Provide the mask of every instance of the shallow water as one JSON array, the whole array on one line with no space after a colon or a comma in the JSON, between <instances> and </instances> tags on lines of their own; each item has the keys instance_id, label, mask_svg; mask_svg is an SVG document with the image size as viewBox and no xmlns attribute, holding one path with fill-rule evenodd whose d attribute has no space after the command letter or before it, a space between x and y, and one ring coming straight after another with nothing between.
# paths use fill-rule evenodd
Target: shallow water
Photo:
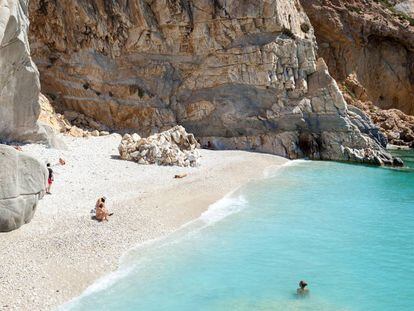
<instances>
[{"instance_id":1,"label":"shallow water","mask_svg":"<svg viewBox=\"0 0 414 311\"><path fill-rule=\"evenodd\" d=\"M274 177L251 183L232 196L219 202L199 220L165 240L156 243L150 247L142 247L133 251L123 260L124 273L112 275L82 297L64 307L73 310L414 310L414 171L409 169L397 170L335 163L299 161L276 172ZM308 280L311 296L299 300L294 293L300 279ZM227 213L234 213L223 219Z\"/></svg>"}]
</instances>

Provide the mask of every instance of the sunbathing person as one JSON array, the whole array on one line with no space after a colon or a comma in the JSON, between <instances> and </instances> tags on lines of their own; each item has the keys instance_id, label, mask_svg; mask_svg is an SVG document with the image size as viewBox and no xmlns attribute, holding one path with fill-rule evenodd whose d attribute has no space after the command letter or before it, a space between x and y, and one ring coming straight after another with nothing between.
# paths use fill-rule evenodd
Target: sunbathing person
<instances>
[{"instance_id":1,"label":"sunbathing person","mask_svg":"<svg viewBox=\"0 0 414 311\"><path fill-rule=\"evenodd\" d=\"M99 198L96 203L95 208L96 210L100 204L101 203L105 204L106 198L107 197L103 196Z\"/></svg>"},{"instance_id":2,"label":"sunbathing person","mask_svg":"<svg viewBox=\"0 0 414 311\"><path fill-rule=\"evenodd\" d=\"M104 220L108 221L108 218L109 214L104 204L105 203L100 203L96 209L96 216L95 216L98 221L104 221Z\"/></svg>"},{"instance_id":3,"label":"sunbathing person","mask_svg":"<svg viewBox=\"0 0 414 311\"><path fill-rule=\"evenodd\" d=\"M113 214L114 213L109 213L105 205L106 198L104 197L102 197L97 201L95 211L95 216L96 220L100 221L104 221L104 220L108 221L108 216L112 216Z\"/></svg>"}]
</instances>

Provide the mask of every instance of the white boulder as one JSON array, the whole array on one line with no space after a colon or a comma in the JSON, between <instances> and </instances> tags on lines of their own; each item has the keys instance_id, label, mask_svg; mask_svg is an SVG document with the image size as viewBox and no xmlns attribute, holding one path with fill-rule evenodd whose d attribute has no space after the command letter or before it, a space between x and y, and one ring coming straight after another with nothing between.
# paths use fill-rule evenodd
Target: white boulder
<instances>
[{"instance_id":1,"label":"white boulder","mask_svg":"<svg viewBox=\"0 0 414 311\"><path fill-rule=\"evenodd\" d=\"M199 145L193 135L186 132L183 126L175 126L170 130L150 136L147 138L142 138L137 134L125 134L123 137L118 149L122 159L134 161L140 164L153 164L164 165L187 166L194 166L198 165L199 153L197 149Z\"/></svg>"},{"instance_id":2,"label":"white boulder","mask_svg":"<svg viewBox=\"0 0 414 311\"><path fill-rule=\"evenodd\" d=\"M0 232L15 230L24 224L30 222L34 215L39 200L44 196L48 173L46 166L34 158L6 145L0 145Z\"/></svg>"}]
</instances>

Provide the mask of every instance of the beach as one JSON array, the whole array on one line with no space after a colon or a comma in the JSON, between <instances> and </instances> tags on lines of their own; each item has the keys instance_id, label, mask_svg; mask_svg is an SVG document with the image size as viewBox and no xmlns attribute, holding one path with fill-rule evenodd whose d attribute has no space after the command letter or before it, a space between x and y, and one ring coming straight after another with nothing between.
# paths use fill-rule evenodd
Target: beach
<instances>
[{"instance_id":1,"label":"beach","mask_svg":"<svg viewBox=\"0 0 414 311\"><path fill-rule=\"evenodd\" d=\"M129 249L143 242L166 236L202 214L208 206L252 179L263 177L266 169L275 169L289 160L280 157L256 153L237 151L219 151L201 150L200 166L194 168L162 167L155 165L139 165L133 162L119 160L117 147L122 137L118 133L107 136L86 138L60 137L67 146L66 150L49 149L41 145L25 145L22 150L45 162L50 162L55 173L55 181L52 188L52 195L45 196L38 205L36 215L30 223L13 232L0 234L0 310L50 310L79 295L97 279L117 269L120 257ZM107 208L114 213L108 222L100 223L91 219L90 212L98 197L107 196ZM175 174L188 174L184 179L174 179ZM65 166L57 164L60 157L67 161Z\"/></svg>"}]
</instances>

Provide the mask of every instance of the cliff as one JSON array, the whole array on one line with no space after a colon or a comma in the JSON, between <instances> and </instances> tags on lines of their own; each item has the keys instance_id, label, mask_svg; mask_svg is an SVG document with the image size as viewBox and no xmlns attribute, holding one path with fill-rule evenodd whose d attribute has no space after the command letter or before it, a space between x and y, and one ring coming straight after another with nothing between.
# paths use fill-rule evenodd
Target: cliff
<instances>
[{"instance_id":1,"label":"cliff","mask_svg":"<svg viewBox=\"0 0 414 311\"><path fill-rule=\"evenodd\" d=\"M28 0L22 0L18 1L12 0L0 1L0 111L0 141L9 141L13 140L28 141L37 141L46 139L44 132L39 127L37 123L37 119L40 112L40 107L38 101L40 87L38 71L30 56L30 52L28 40L28 29L29 21L27 16L28 10Z\"/></svg>"},{"instance_id":2,"label":"cliff","mask_svg":"<svg viewBox=\"0 0 414 311\"><path fill-rule=\"evenodd\" d=\"M324 58L328 65L331 73L337 81L343 83L351 74L358 80L367 92L367 99L377 106L383 109L395 108L414 116L414 21L412 17L414 13L414 2L410 0L401 1L383 0L374 1L358 0L300 0L314 27L319 48L318 55Z\"/></svg>"},{"instance_id":3,"label":"cliff","mask_svg":"<svg viewBox=\"0 0 414 311\"><path fill-rule=\"evenodd\" d=\"M369 121L354 112L350 113L336 83L330 76L324 62L315 58L316 45L313 28L298 1L249 1L195 0L115 1L99 0L92 2L77 0L66 2L46 0L32 0L30 4L31 28L30 37L34 58L41 72L43 90L61 110L69 109L78 111L103 123L115 130L133 130L144 136L179 124L195 134L202 144L222 149L231 148L268 152L291 158L308 157L316 159L349 160L373 162L378 164L391 161L381 148L384 138Z\"/></svg>"}]
</instances>

